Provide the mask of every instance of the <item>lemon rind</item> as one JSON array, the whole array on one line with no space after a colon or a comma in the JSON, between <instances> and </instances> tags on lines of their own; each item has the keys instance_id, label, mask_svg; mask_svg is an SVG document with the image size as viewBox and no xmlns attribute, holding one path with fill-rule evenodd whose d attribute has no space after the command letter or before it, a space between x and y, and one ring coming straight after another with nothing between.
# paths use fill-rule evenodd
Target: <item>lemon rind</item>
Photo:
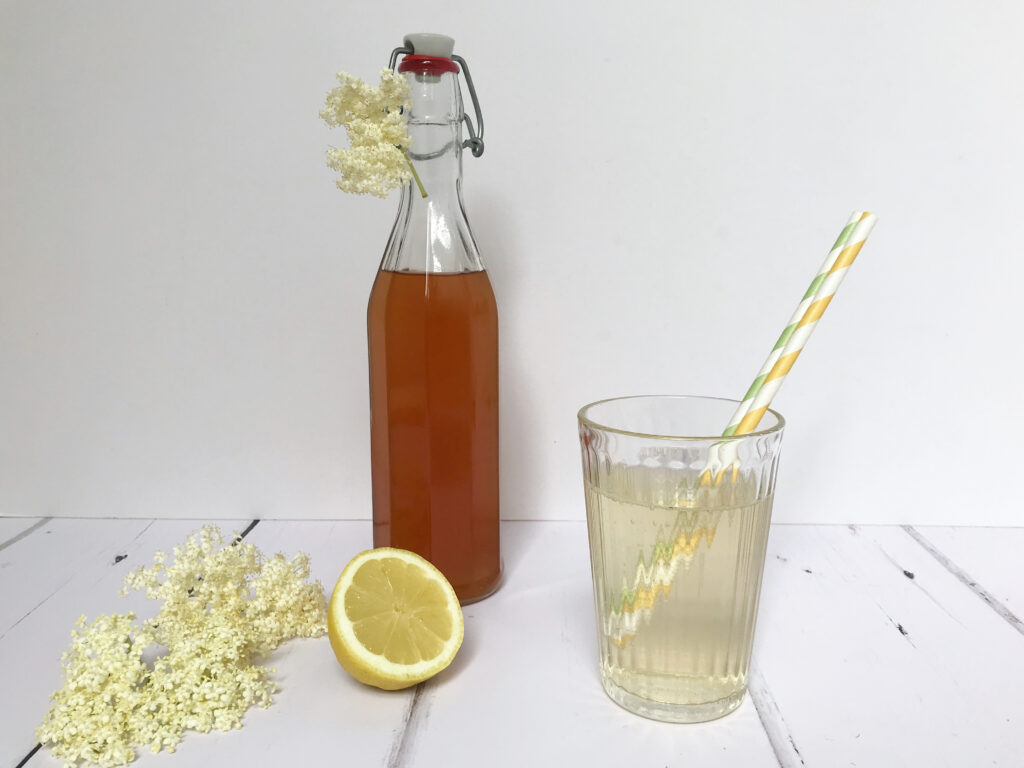
<instances>
[{"instance_id":1,"label":"lemon rind","mask_svg":"<svg viewBox=\"0 0 1024 768\"><path fill-rule=\"evenodd\" d=\"M460 647L464 636L464 626L461 620L461 609L453 589L438 569L425 559L407 551L394 548L378 548L359 553L345 568L335 586L330 603L330 613L339 612L344 619L332 622L337 629L340 640L364 674L395 682L419 681L432 676L449 665ZM351 623L344 614L344 605L340 597L347 592L359 567L370 560L379 560L387 558L397 558L404 562L426 567L438 576L440 585L455 607L460 620L453 620L454 632L434 658L410 664L402 664L391 661L381 654L375 654L367 650L354 634ZM339 600L335 603L335 596L339 596Z\"/></svg>"}]
</instances>

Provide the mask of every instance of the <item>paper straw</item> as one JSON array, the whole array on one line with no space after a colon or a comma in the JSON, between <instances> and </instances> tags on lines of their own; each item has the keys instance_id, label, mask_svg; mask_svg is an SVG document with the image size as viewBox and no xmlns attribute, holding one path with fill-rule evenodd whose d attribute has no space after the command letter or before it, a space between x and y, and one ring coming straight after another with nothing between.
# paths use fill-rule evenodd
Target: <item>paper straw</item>
<instances>
[{"instance_id":1,"label":"paper straw","mask_svg":"<svg viewBox=\"0 0 1024 768\"><path fill-rule=\"evenodd\" d=\"M869 212L864 212L850 234L847 245L841 249L821 283L812 301L806 309L761 385L747 411L735 428L732 434L744 434L755 429L778 391L847 273L875 224L878 217Z\"/></svg>"},{"instance_id":2,"label":"paper straw","mask_svg":"<svg viewBox=\"0 0 1024 768\"><path fill-rule=\"evenodd\" d=\"M823 265L805 293L796 312L779 339L740 406L723 436L747 434L756 428L858 254L878 219L871 212L855 212L840 234ZM623 592L619 602L620 607L605 618L605 632L622 647L636 634L644 618L652 611L660 596L668 596L682 560L693 556L702 536L710 547L715 528L702 527L693 534L680 534L669 548L657 546L649 558L640 560L632 589ZM731 468L734 482L739 470L735 441L729 440L712 445L707 466L701 477L701 485L722 483L726 468ZM672 553L660 562L656 562L659 550Z\"/></svg>"},{"instance_id":3,"label":"paper straw","mask_svg":"<svg viewBox=\"0 0 1024 768\"><path fill-rule=\"evenodd\" d=\"M755 429L800 353L871 231L877 218L872 213L855 211L843 229L818 273L812 281L797 309L732 418L722 436L742 435ZM724 478L726 470L731 468L734 476L738 471L737 446L734 441L724 441L711 446L707 466L701 477L702 485L719 484Z\"/></svg>"},{"instance_id":4,"label":"paper straw","mask_svg":"<svg viewBox=\"0 0 1024 768\"><path fill-rule=\"evenodd\" d=\"M856 223L861 219L863 212L855 210L837 238L800 302L744 397L742 402L733 415L723 435L728 436L734 434L738 425L750 409L755 397L761 389L768 375L781 355L784 348L796 329L799 322L814 299L822 283L832 268L839 254L847 243Z\"/></svg>"}]
</instances>

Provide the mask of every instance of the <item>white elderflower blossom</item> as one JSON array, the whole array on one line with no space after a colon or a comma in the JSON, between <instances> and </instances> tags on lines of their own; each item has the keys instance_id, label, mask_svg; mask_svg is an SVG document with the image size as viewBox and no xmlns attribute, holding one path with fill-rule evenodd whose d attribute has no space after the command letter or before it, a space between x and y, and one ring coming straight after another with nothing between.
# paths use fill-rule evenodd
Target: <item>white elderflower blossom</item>
<instances>
[{"instance_id":1,"label":"white elderflower blossom","mask_svg":"<svg viewBox=\"0 0 1024 768\"><path fill-rule=\"evenodd\" d=\"M51 707L37 733L40 742L53 744L53 754L70 766L81 760L103 766L120 766L134 759L136 745L173 752L186 728L203 732L241 728L243 713L252 705L269 706L276 686L268 677L270 670L254 663L255 659L294 637L315 637L326 633L326 603L320 582L309 582L309 560L303 553L288 561L279 553L268 559L252 544L239 540L225 547L218 528L207 526L174 549L170 567L164 552L155 553L153 567L141 568L125 577L125 589L144 590L148 598L163 601L158 615L138 625L133 614L100 616L90 625L81 617L72 633L71 649L63 655L64 686L52 696ZM168 650L149 667L143 659L143 651L155 643Z\"/></svg>"},{"instance_id":2,"label":"white elderflower blossom","mask_svg":"<svg viewBox=\"0 0 1024 768\"><path fill-rule=\"evenodd\" d=\"M385 197L390 190L412 179L416 180L422 195L427 196L406 152L411 143L407 120L402 110L410 108L408 84L404 77L385 67L381 72L381 84L373 88L359 78L344 72L337 73L338 85L329 92L320 116L329 126L346 128L350 149L329 148L327 152L327 165L341 174L341 179L336 182L339 189L347 192Z\"/></svg>"}]
</instances>

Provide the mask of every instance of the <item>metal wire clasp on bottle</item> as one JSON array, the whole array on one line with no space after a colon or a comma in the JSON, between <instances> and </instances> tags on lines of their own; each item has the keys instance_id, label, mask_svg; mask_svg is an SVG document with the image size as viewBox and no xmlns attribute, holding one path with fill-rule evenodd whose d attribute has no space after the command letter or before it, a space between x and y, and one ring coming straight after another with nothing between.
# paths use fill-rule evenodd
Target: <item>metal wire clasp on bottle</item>
<instances>
[{"instance_id":1,"label":"metal wire clasp on bottle","mask_svg":"<svg viewBox=\"0 0 1024 768\"><path fill-rule=\"evenodd\" d=\"M463 148L468 148L472 153L474 157L480 157L484 151L484 122L478 97L467 62L462 56L452 54L451 59L458 64L463 75L472 101L476 118L476 127L467 113L463 115L469 137L463 143ZM388 67L394 71L399 55L411 55L415 52L408 46L402 46L394 49L390 56Z\"/></svg>"}]
</instances>

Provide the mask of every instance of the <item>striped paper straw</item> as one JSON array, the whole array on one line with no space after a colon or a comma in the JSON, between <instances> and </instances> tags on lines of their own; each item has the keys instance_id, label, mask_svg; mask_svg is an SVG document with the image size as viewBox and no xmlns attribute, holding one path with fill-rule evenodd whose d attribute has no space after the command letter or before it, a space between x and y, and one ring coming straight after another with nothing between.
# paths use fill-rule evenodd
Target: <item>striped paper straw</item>
<instances>
[{"instance_id":1,"label":"striped paper straw","mask_svg":"<svg viewBox=\"0 0 1024 768\"><path fill-rule=\"evenodd\" d=\"M802 316L755 395L749 409L736 426L732 434L744 434L755 429L775 396L810 336L876 223L877 217L869 212L864 212L850 234L846 246L841 249L821 283L813 299Z\"/></svg>"},{"instance_id":2,"label":"striped paper straw","mask_svg":"<svg viewBox=\"0 0 1024 768\"><path fill-rule=\"evenodd\" d=\"M804 295L793 317L787 325L724 432L722 436L740 435L755 429L804 346L809 336L863 245L877 218L872 213L855 211L841 232L825 261ZM706 470L701 475L701 485L720 484L725 476L725 471L731 469L734 479L739 469L737 458L737 445L732 441L724 441L711 446Z\"/></svg>"},{"instance_id":3,"label":"striped paper straw","mask_svg":"<svg viewBox=\"0 0 1024 768\"><path fill-rule=\"evenodd\" d=\"M733 415L723 434L725 436L733 435L741 421L750 409L755 397L761 389L767 377L782 354L783 349L792 336L808 308L813 301L822 283L831 270L838 256L846 245L857 222L861 219L863 212L855 210L843 228L786 326L744 397L742 402Z\"/></svg>"},{"instance_id":4,"label":"striped paper straw","mask_svg":"<svg viewBox=\"0 0 1024 768\"><path fill-rule=\"evenodd\" d=\"M737 420L735 416L723 435L742 435L755 429L817 324L874 226L877 217L869 212L856 212L843 230L798 307L799 317L788 324L768 359L771 365L767 363L744 398L745 413ZM714 535L714 527L697 529L695 535L679 534L670 550L658 545L648 558L640 560L631 590L623 591L619 610L613 610L606 619L605 630L620 647L633 638L646 617L653 611L660 595L669 595L682 560L691 557L704 535L708 547ZM725 470L731 468L734 481L739 470L734 441L723 441L712 445L707 466L700 477L702 485L719 484L725 475ZM671 551L671 556L656 563L658 551Z\"/></svg>"}]
</instances>

